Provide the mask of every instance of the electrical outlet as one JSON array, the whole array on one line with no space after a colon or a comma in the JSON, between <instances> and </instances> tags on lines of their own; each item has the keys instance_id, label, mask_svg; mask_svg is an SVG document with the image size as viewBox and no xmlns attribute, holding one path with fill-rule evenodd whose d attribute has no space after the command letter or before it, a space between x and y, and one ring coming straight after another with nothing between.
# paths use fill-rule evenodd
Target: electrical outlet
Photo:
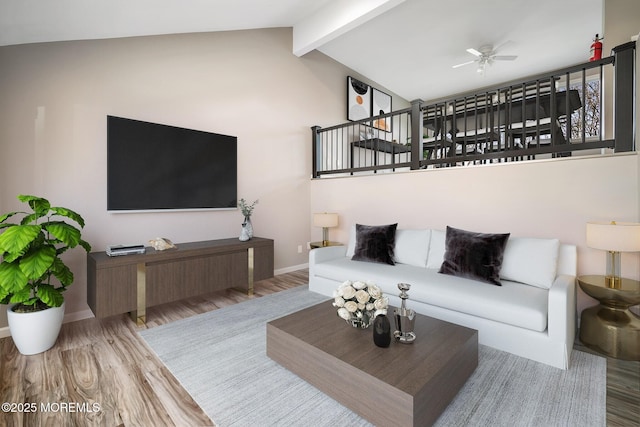
<instances>
[{"instance_id":1,"label":"electrical outlet","mask_svg":"<svg viewBox=\"0 0 640 427\"><path fill-rule=\"evenodd\" d=\"M302 245L298 245L298 253L302 253Z\"/></svg>"}]
</instances>

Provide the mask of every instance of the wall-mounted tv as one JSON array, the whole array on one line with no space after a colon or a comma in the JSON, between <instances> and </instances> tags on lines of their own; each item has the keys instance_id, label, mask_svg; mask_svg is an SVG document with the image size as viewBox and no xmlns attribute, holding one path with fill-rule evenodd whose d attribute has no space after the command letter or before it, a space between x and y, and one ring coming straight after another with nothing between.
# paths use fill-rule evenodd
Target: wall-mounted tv
<instances>
[{"instance_id":1,"label":"wall-mounted tv","mask_svg":"<svg viewBox=\"0 0 640 427\"><path fill-rule=\"evenodd\" d=\"M195 210L237 208L237 137L112 116L107 116L107 211Z\"/></svg>"}]
</instances>

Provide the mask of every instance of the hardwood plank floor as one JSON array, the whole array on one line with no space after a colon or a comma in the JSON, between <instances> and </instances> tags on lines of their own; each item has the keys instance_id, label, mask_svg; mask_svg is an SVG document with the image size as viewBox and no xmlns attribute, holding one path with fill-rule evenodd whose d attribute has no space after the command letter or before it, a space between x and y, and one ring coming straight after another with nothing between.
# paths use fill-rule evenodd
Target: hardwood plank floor
<instances>
[{"instance_id":1,"label":"hardwood plank floor","mask_svg":"<svg viewBox=\"0 0 640 427\"><path fill-rule=\"evenodd\" d=\"M40 355L24 356L19 354L10 338L0 338L0 401L18 404L35 404L36 411L0 412L0 426L26 426L212 426L212 422L158 359L136 332L142 328L149 328L308 283L308 270L300 270L255 283L255 297L249 297L239 291L227 290L147 309L147 324L140 328L125 315L103 319L87 319L63 325L56 347ZM609 358L607 372L607 426L640 426L640 362L629 362ZM591 352L576 342L576 349Z\"/></svg>"}]
</instances>

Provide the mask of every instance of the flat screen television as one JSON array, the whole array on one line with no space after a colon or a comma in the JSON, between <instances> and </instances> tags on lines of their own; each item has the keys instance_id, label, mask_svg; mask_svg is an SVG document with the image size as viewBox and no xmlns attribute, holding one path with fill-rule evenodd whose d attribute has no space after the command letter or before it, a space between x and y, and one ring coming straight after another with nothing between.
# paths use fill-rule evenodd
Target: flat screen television
<instances>
[{"instance_id":1,"label":"flat screen television","mask_svg":"<svg viewBox=\"0 0 640 427\"><path fill-rule=\"evenodd\" d=\"M127 212L138 211L228 209L237 207L237 137L112 116L107 116L107 210Z\"/></svg>"}]
</instances>

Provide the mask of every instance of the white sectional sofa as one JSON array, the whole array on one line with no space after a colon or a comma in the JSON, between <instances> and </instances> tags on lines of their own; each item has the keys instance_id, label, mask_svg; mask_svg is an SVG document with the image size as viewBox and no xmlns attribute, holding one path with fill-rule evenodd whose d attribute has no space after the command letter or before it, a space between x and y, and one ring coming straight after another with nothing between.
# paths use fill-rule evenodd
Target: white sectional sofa
<instances>
[{"instance_id":1,"label":"white sectional sofa","mask_svg":"<svg viewBox=\"0 0 640 427\"><path fill-rule=\"evenodd\" d=\"M357 248L357 237L354 225L351 230L349 245L313 249L309 256L309 290L329 296L345 280L370 280L379 285L393 306L400 306L397 284L402 282L411 284L407 306L422 314L478 330L479 343L563 369L568 369L575 333L576 304L575 285L577 263L576 246L561 243L555 239L540 239L509 236L504 251L500 273L500 286L454 275L438 273L446 253L446 232L438 230L396 230L393 251L395 265L351 260Z\"/></svg>"}]
</instances>

